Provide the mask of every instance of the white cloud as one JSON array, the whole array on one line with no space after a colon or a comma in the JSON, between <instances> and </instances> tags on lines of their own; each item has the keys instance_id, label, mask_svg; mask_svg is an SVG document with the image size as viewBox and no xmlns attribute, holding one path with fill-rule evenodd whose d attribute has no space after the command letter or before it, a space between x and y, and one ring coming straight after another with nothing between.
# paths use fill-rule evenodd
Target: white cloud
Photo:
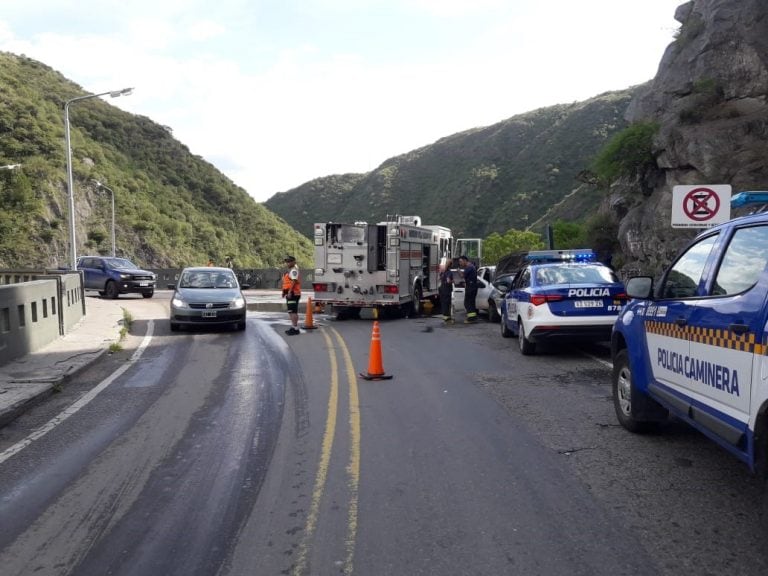
<instances>
[{"instance_id":1,"label":"white cloud","mask_svg":"<svg viewBox=\"0 0 768 576\"><path fill-rule=\"evenodd\" d=\"M335 173L371 170L386 159L456 132L492 123L541 106L581 99L650 79L671 36L676 0L648 0L640 4L600 0L532 2L500 0L299 0L270 4L240 0L217 0L215 11L204 0L136 0L132 3L81 0L75 4L38 0L34 11L27 0L2 0L10 9L0 14L0 50L23 53L53 67L91 93L134 86L134 95L109 102L168 126L192 152L215 162L232 180L260 200L314 178Z\"/></svg>"}]
</instances>

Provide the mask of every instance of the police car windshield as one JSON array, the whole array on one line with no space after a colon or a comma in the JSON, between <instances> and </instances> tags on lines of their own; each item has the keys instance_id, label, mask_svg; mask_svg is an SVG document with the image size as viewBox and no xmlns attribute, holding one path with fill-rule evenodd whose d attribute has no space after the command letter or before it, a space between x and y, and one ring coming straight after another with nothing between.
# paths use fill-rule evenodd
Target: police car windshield
<instances>
[{"instance_id":1,"label":"police car windshield","mask_svg":"<svg viewBox=\"0 0 768 576\"><path fill-rule=\"evenodd\" d=\"M536 285L579 284L610 284L619 282L618 278L612 270L602 265L584 265L586 264L572 265L565 264L563 265L549 265L539 267L535 272Z\"/></svg>"}]
</instances>

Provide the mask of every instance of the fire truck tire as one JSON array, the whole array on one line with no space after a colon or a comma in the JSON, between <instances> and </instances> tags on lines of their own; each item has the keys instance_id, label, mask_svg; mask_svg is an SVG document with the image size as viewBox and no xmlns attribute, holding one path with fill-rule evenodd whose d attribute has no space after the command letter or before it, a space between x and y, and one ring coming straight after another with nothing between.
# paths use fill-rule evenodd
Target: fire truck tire
<instances>
[{"instance_id":1,"label":"fire truck tire","mask_svg":"<svg viewBox=\"0 0 768 576\"><path fill-rule=\"evenodd\" d=\"M420 284L417 284L414 289L412 296L411 306L410 307L408 316L412 318L416 318L420 316L422 312L422 289Z\"/></svg>"}]
</instances>

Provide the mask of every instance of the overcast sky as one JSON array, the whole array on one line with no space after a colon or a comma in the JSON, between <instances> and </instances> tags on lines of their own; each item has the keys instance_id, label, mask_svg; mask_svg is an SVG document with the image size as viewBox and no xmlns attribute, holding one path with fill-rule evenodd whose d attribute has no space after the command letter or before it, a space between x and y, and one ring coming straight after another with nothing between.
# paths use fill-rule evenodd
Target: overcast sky
<instances>
[{"instance_id":1,"label":"overcast sky","mask_svg":"<svg viewBox=\"0 0 768 576\"><path fill-rule=\"evenodd\" d=\"M679 0L0 0L0 49L40 60L93 94L133 86L133 95L108 102L172 128L176 138L215 166L259 201L323 175L371 171L384 161L457 132L494 123L540 107L583 100L609 90L619 90L651 79L679 24L673 18Z\"/></svg>"}]
</instances>

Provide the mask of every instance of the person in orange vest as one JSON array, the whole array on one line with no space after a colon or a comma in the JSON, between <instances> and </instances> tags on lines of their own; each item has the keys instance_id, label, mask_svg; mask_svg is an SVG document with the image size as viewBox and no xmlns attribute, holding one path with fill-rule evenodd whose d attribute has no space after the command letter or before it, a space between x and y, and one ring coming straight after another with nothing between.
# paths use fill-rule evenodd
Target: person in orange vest
<instances>
[{"instance_id":1,"label":"person in orange vest","mask_svg":"<svg viewBox=\"0 0 768 576\"><path fill-rule=\"evenodd\" d=\"M285 257L284 262L288 268L283 276L282 283L282 294L285 299L290 320L292 325L289 329L284 332L288 335L296 335L301 333L298 327L298 308L301 295L301 286L300 273L294 256L289 255Z\"/></svg>"}]
</instances>

